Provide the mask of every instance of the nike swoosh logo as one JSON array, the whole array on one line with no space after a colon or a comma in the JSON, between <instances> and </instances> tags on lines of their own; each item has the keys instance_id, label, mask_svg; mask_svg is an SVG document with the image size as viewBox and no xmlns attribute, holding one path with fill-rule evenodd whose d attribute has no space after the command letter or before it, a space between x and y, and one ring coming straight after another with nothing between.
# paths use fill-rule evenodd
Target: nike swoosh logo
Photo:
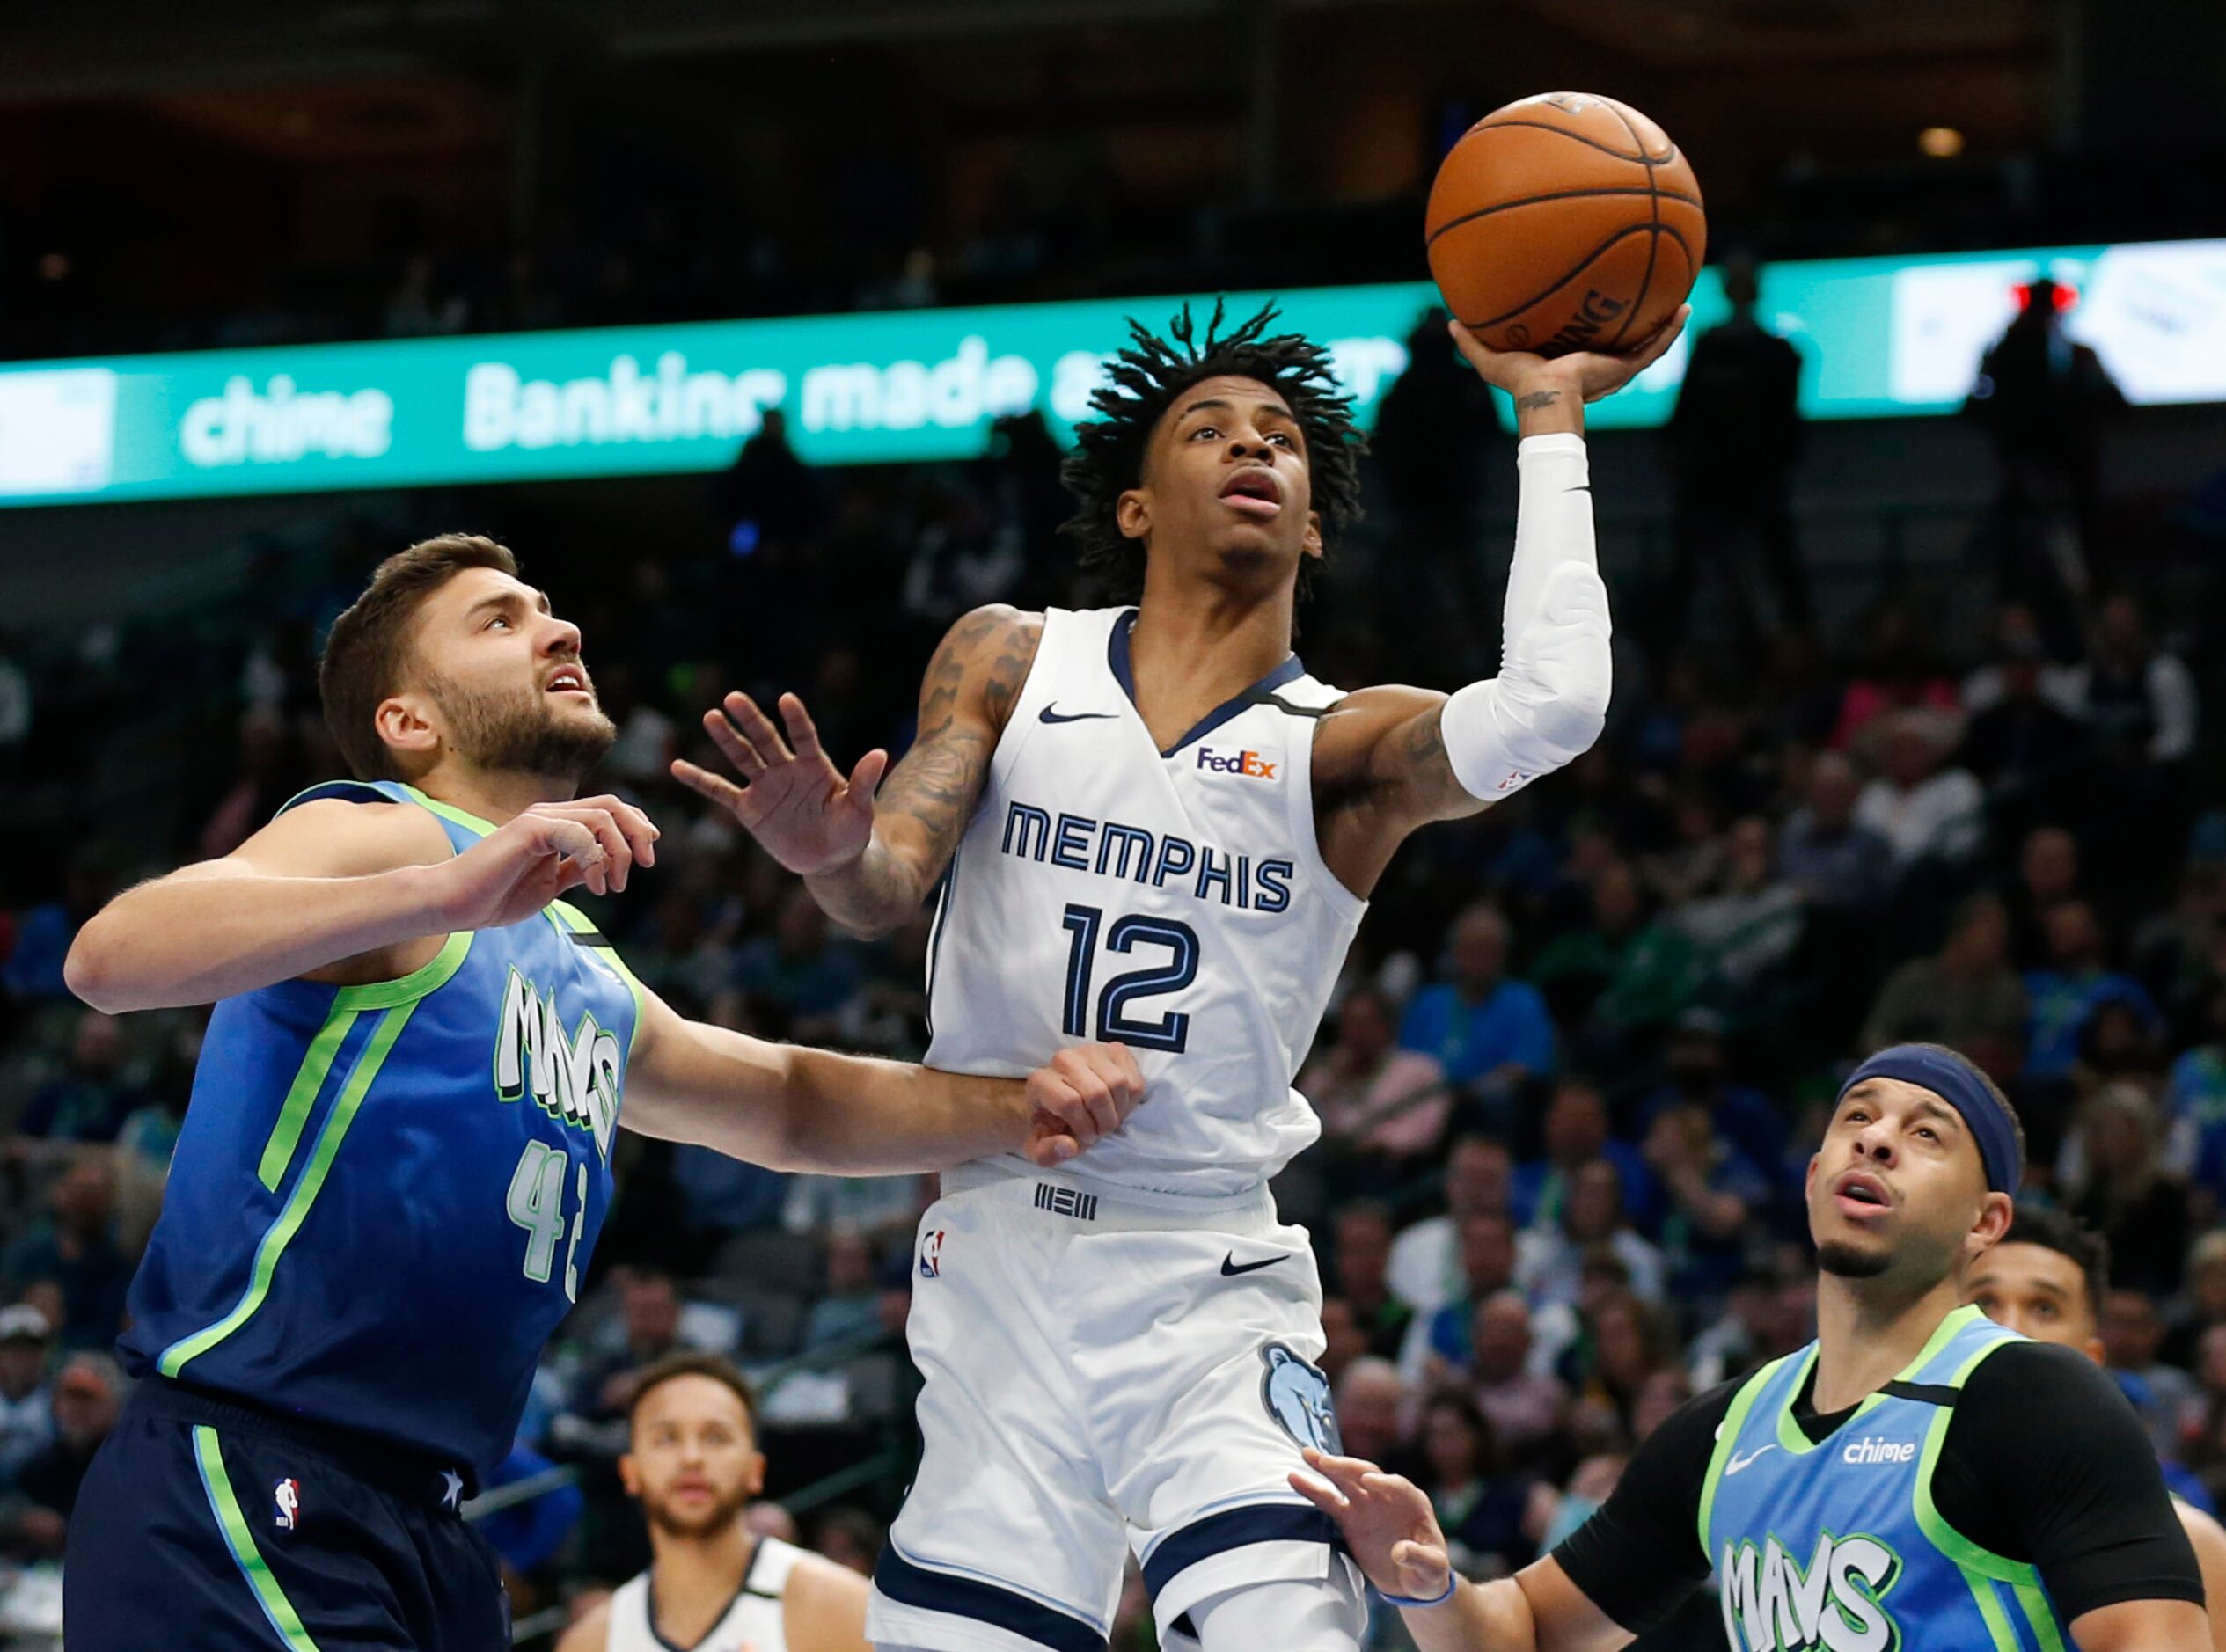
<instances>
[{"instance_id":1,"label":"nike swoosh logo","mask_svg":"<svg viewBox=\"0 0 2226 1652\"><path fill-rule=\"evenodd\" d=\"M1767 1444L1746 1454L1734 1453L1726 1463L1724 1473L1727 1478L1741 1472L1766 1453L1778 1448L1774 1444Z\"/></svg>"},{"instance_id":2,"label":"nike swoosh logo","mask_svg":"<svg viewBox=\"0 0 2226 1652\"><path fill-rule=\"evenodd\" d=\"M1116 717L1117 713L1058 713L1053 705L1048 705L1039 713L1039 720L1045 724L1058 724L1087 720L1109 720Z\"/></svg>"},{"instance_id":3,"label":"nike swoosh logo","mask_svg":"<svg viewBox=\"0 0 2226 1652\"><path fill-rule=\"evenodd\" d=\"M1280 1257L1273 1257L1240 1266L1234 1263L1234 1253L1226 1255L1220 1269L1222 1276L1236 1276L1250 1273L1276 1264L1284 1259Z\"/></svg>"}]
</instances>

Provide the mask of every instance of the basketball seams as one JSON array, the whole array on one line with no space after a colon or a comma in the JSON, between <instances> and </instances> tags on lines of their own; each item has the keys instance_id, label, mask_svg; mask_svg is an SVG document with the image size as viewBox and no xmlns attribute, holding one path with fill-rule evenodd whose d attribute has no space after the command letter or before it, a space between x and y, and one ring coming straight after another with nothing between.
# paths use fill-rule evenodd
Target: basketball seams
<instances>
[{"instance_id":1,"label":"basketball seams","mask_svg":"<svg viewBox=\"0 0 2226 1652\"><path fill-rule=\"evenodd\" d=\"M1502 201L1461 214L1427 233L1425 248L1446 232L1474 220L1510 209L1570 199L1648 195L1682 202L1699 208L1704 204L1696 198L1674 192L1656 191L1642 186L1613 186L1565 190Z\"/></svg>"},{"instance_id":2,"label":"basketball seams","mask_svg":"<svg viewBox=\"0 0 2226 1652\"><path fill-rule=\"evenodd\" d=\"M1650 164L1646 172L1651 223L1649 235L1647 261L1637 291L1621 326L1614 336L1600 347L1611 353L1622 343L1630 326L1645 305L1659 254L1660 224L1659 194L1654 186L1654 170ZM1644 156L1645 146L1623 108L1611 100L1603 100L1631 135L1634 146Z\"/></svg>"},{"instance_id":3,"label":"basketball seams","mask_svg":"<svg viewBox=\"0 0 2226 1652\"><path fill-rule=\"evenodd\" d=\"M1462 320L1462 325L1472 332L1497 325L1539 304L1577 278L1612 247L1632 236L1651 234L1651 226L1640 223L1623 226L1592 249L1566 271L1515 306L1497 315L1481 321Z\"/></svg>"},{"instance_id":4,"label":"basketball seams","mask_svg":"<svg viewBox=\"0 0 2226 1652\"><path fill-rule=\"evenodd\" d=\"M1472 127L1456 143L1454 149L1478 132L1512 128L1522 128L1552 132L1619 159L1636 163L1651 168L1673 164L1680 157L1674 143L1665 155L1658 157L1647 155L1642 146L1637 153L1621 150L1566 127L1547 121L1523 120L1489 120Z\"/></svg>"}]
</instances>

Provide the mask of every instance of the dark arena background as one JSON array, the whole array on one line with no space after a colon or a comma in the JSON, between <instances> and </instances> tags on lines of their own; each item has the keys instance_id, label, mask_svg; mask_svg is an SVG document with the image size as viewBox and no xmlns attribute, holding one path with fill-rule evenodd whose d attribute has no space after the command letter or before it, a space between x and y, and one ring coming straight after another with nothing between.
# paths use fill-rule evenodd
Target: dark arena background
<instances>
[{"instance_id":1,"label":"dark arena background","mask_svg":"<svg viewBox=\"0 0 2226 1652\"><path fill-rule=\"evenodd\" d=\"M1289 325L1328 346L1372 435L1365 510L1300 608L1298 650L1325 682L1453 687L1494 670L1515 500L1512 414L1452 352L1424 259L1424 201L1439 160L1475 120L1519 96L1571 87L1634 104L1675 137L1706 192L1710 243L1685 339L1589 420L1599 548L1616 618L1614 710L1592 752L1499 808L1420 834L1379 888L1301 1079L1324 1133L1275 1190L1314 1238L1344 1440L1427 1488L1470 1575L1519 1568L1598 1503L1632 1444L1682 1399L1812 1337L1800 1173L1841 1076L1878 1045L1927 1038L1965 1050L2015 1097L2032 1141L2025 1199L2075 1211L2111 1240L2106 1356L2190 1498L2226 1495L2226 10L2200 0L9 0L0 45L0 1646L60 1647L62 1550L79 1474L127 1396L111 1348L165 1185L206 1012L98 1013L70 996L62 965L76 928L120 888L235 847L294 793L342 769L317 705L324 632L384 554L450 529L499 537L572 621L619 736L597 777L663 827L658 865L589 910L643 979L685 1013L766 1037L919 1057L927 917L868 945L832 929L799 883L666 772L675 756L717 765L698 718L728 690L803 695L838 764L910 741L920 672L950 623L979 603L1084 605L1057 469L1128 315L1159 329L1184 298L1281 299ZM625 1135L615 1205L505 1465L471 1509L504 1558L519 1646L542 1648L648 1557L641 1515L617 1480L631 1372L681 1346L730 1354L759 1385L769 1480L752 1524L870 1571L918 1451L903 1331L928 1180L796 1177ZM1115 1630L1119 1652L1154 1644L1139 1585Z\"/></svg>"}]
</instances>

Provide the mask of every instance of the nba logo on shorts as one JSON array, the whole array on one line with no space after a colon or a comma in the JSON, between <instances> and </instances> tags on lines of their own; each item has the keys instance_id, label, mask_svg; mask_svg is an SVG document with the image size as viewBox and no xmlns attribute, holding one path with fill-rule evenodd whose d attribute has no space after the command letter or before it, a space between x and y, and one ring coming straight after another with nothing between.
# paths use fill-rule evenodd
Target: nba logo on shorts
<instances>
[{"instance_id":1,"label":"nba logo on shorts","mask_svg":"<svg viewBox=\"0 0 2226 1652\"><path fill-rule=\"evenodd\" d=\"M919 1268L919 1276L923 1278L935 1278L940 1276L940 1257L945 1236L945 1230L933 1230L926 1234L922 1242Z\"/></svg>"},{"instance_id":2,"label":"nba logo on shorts","mask_svg":"<svg viewBox=\"0 0 2226 1652\"><path fill-rule=\"evenodd\" d=\"M289 1477L276 1480L274 1490L275 1514L275 1524L278 1529L289 1531L297 1530L298 1525L300 1497L300 1488L297 1480Z\"/></svg>"},{"instance_id":3,"label":"nba logo on shorts","mask_svg":"<svg viewBox=\"0 0 2226 1652\"><path fill-rule=\"evenodd\" d=\"M1263 1404L1279 1426L1299 1444L1334 1454L1341 1451L1341 1441L1330 1398L1330 1388L1326 1374L1284 1345L1271 1343L1261 1351L1266 1369L1262 1389Z\"/></svg>"}]
</instances>

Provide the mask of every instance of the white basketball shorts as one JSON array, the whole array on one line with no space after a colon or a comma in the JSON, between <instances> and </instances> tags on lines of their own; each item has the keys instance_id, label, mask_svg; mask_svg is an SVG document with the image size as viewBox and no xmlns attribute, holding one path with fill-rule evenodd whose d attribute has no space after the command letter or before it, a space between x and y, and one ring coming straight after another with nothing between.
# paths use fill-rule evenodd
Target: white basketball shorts
<instances>
[{"instance_id":1,"label":"white basketball shorts","mask_svg":"<svg viewBox=\"0 0 2226 1652\"><path fill-rule=\"evenodd\" d=\"M908 1341L925 1383L919 1407L924 1457L876 1571L867 1628L875 1643L951 1652L1105 1652L1128 1546L1137 1553L1163 1641L1194 1604L1249 1583L1321 1578L1350 1565L1331 1522L1288 1487L1302 1444L1337 1449L1329 1386L1319 1368L1321 1284L1305 1228L1280 1224L1267 1189L1170 1214L1058 1173L1020 1174L977 1165L949 1173L918 1236Z\"/></svg>"}]
</instances>

